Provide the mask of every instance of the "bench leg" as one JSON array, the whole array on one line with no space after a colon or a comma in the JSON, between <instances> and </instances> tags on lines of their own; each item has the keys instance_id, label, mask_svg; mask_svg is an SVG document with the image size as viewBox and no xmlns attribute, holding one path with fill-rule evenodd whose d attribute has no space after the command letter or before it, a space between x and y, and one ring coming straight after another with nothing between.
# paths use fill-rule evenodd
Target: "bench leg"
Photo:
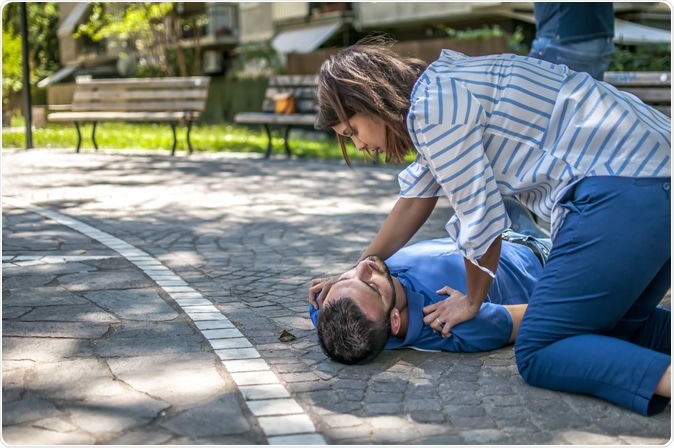
<instances>
[{"instance_id":1,"label":"bench leg","mask_svg":"<svg viewBox=\"0 0 674 448\"><path fill-rule=\"evenodd\" d=\"M78 137L76 149L76 153L79 153L80 151L81 143L82 139L79 123L75 121L74 124L76 128L77 136Z\"/></svg>"},{"instance_id":2,"label":"bench leg","mask_svg":"<svg viewBox=\"0 0 674 448\"><path fill-rule=\"evenodd\" d=\"M96 141L95 138L95 133L97 124L98 123L94 121L93 124L92 132L91 136L93 144L94 147L96 151L98 150L98 146Z\"/></svg>"},{"instance_id":3,"label":"bench leg","mask_svg":"<svg viewBox=\"0 0 674 448\"><path fill-rule=\"evenodd\" d=\"M186 139L189 150L189 153L192 154L193 150L190 139L190 135L192 126L192 122L190 119L187 124L187 130Z\"/></svg>"},{"instance_id":4,"label":"bench leg","mask_svg":"<svg viewBox=\"0 0 674 448\"><path fill-rule=\"evenodd\" d=\"M270 128L268 124L263 124L264 128L266 132L268 139L268 145L266 150L265 159L267 159L270 157L272 150L272 136Z\"/></svg>"},{"instance_id":5,"label":"bench leg","mask_svg":"<svg viewBox=\"0 0 674 448\"><path fill-rule=\"evenodd\" d=\"M284 147L288 158L292 157L291 156L291 150L289 146L289 136L291 128L291 126L286 126L284 136Z\"/></svg>"},{"instance_id":6,"label":"bench leg","mask_svg":"<svg viewBox=\"0 0 674 448\"><path fill-rule=\"evenodd\" d=\"M173 142L171 152L172 157L174 155L177 144L176 129L176 124L172 122L170 124L172 131L173 138Z\"/></svg>"}]
</instances>

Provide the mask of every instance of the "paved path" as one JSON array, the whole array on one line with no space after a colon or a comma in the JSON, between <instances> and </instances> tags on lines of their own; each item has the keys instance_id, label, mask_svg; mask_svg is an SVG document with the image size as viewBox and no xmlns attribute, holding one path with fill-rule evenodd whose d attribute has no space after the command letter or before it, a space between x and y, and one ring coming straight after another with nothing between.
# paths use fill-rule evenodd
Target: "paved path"
<instances>
[{"instance_id":1,"label":"paved path","mask_svg":"<svg viewBox=\"0 0 674 448\"><path fill-rule=\"evenodd\" d=\"M308 279L347 269L368 243L397 197L396 168L361 166L353 173L337 162L272 159L230 154L179 156L34 150L2 152L3 214L3 441L12 444L665 444L671 437L671 409L649 419L593 398L553 392L526 386L518 376L511 347L484 354L435 354L389 350L368 366L347 367L328 361L321 352L305 310ZM450 209L441 205L414 240L441 236ZM280 338L285 329L295 338Z\"/></svg>"}]
</instances>

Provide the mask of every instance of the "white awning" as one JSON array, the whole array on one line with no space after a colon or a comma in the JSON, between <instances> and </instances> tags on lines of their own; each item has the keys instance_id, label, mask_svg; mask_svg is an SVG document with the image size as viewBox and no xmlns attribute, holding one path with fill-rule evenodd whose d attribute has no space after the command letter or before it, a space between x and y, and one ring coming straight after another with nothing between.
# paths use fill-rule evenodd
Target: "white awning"
<instances>
[{"instance_id":1,"label":"white awning","mask_svg":"<svg viewBox=\"0 0 674 448\"><path fill-rule=\"evenodd\" d=\"M65 78L73 73L80 65L78 64L67 66L62 68L51 75L43 79L37 83L37 87L42 88L46 87L59 81Z\"/></svg>"},{"instance_id":2,"label":"white awning","mask_svg":"<svg viewBox=\"0 0 674 448\"><path fill-rule=\"evenodd\" d=\"M72 34L76 26L81 23L84 15L89 11L90 5L88 2L78 2L71 11L58 29L57 34L60 36L68 35Z\"/></svg>"},{"instance_id":3,"label":"white awning","mask_svg":"<svg viewBox=\"0 0 674 448\"><path fill-rule=\"evenodd\" d=\"M615 19L615 33L614 42L627 45L646 44L655 44L666 43L671 44L671 33L670 31L621 20Z\"/></svg>"},{"instance_id":4,"label":"white awning","mask_svg":"<svg viewBox=\"0 0 674 448\"><path fill-rule=\"evenodd\" d=\"M333 24L309 27L299 29L284 31L276 35L272 41L272 46L278 53L307 53L316 49L337 32L341 28L342 24L338 22Z\"/></svg>"}]
</instances>

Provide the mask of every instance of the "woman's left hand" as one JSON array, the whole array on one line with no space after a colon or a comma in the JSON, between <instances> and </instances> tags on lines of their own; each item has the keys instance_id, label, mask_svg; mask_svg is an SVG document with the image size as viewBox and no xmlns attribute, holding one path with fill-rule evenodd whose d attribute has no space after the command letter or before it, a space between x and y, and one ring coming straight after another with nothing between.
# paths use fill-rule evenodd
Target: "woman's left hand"
<instances>
[{"instance_id":1,"label":"woman's left hand","mask_svg":"<svg viewBox=\"0 0 674 448\"><path fill-rule=\"evenodd\" d=\"M441 331L443 337L450 337L452 327L475 317L479 313L480 306L474 306L465 294L459 291L455 290L448 286L437 291L437 294L445 294L449 296L447 299L422 308L425 315L423 322L428 325L435 331Z\"/></svg>"}]
</instances>

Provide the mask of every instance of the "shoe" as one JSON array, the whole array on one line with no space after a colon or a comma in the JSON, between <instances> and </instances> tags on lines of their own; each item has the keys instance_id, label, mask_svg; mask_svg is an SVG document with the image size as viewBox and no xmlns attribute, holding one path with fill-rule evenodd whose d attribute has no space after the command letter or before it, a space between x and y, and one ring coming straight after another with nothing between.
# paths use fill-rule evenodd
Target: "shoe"
<instances>
[{"instance_id":1,"label":"shoe","mask_svg":"<svg viewBox=\"0 0 674 448\"><path fill-rule=\"evenodd\" d=\"M506 210L511 220L511 224L510 229L518 233L536 238L550 238L550 231L537 223L536 219L529 209L524 206L516 199L509 197L505 197L503 200Z\"/></svg>"}]
</instances>

